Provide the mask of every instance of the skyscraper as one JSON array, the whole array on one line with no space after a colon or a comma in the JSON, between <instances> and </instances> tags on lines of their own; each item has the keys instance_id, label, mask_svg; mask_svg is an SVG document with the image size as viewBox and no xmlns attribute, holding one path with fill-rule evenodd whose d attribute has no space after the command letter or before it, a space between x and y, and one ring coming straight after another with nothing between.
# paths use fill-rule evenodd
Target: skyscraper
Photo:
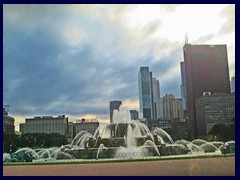
<instances>
[{"instance_id":1,"label":"skyscraper","mask_svg":"<svg viewBox=\"0 0 240 180\"><path fill-rule=\"evenodd\" d=\"M198 134L202 136L206 135L212 128L216 123L230 124L233 117L234 119L235 115L235 94L227 94L217 93L213 94L209 93L204 93L204 94L196 99L196 116L198 128Z\"/></svg>"},{"instance_id":2,"label":"skyscraper","mask_svg":"<svg viewBox=\"0 0 240 180\"><path fill-rule=\"evenodd\" d=\"M166 94L163 98L163 112L164 118L169 119L173 120L172 119L174 118L173 111L173 107L174 107L173 103L175 99L175 95L174 97L172 94L168 95Z\"/></svg>"},{"instance_id":3,"label":"skyscraper","mask_svg":"<svg viewBox=\"0 0 240 180\"><path fill-rule=\"evenodd\" d=\"M195 100L205 92L213 92L211 93L219 92L226 93L226 94L230 93L229 70L228 64L227 49L226 45L197 45L185 44L183 48L185 68L186 84L187 93L188 111L190 127L192 128L193 132L193 137L196 138L198 137L198 132L196 118Z\"/></svg>"},{"instance_id":4,"label":"skyscraper","mask_svg":"<svg viewBox=\"0 0 240 180\"><path fill-rule=\"evenodd\" d=\"M141 67L139 72L138 75L139 94L140 112L140 116L141 118L152 119L152 95L151 90L152 92L151 83L151 78L149 70L149 67Z\"/></svg>"},{"instance_id":5,"label":"skyscraper","mask_svg":"<svg viewBox=\"0 0 240 180\"><path fill-rule=\"evenodd\" d=\"M153 119L157 119L160 118L160 91L159 82L156 78L152 78L152 91L153 97L152 95L153 99L152 97L153 103L152 101L153 107Z\"/></svg>"},{"instance_id":6,"label":"skyscraper","mask_svg":"<svg viewBox=\"0 0 240 180\"><path fill-rule=\"evenodd\" d=\"M235 77L234 75L231 79L231 93L235 93Z\"/></svg>"},{"instance_id":7,"label":"skyscraper","mask_svg":"<svg viewBox=\"0 0 240 180\"><path fill-rule=\"evenodd\" d=\"M139 115L137 110L130 110L131 120L138 120L139 119Z\"/></svg>"},{"instance_id":8,"label":"skyscraper","mask_svg":"<svg viewBox=\"0 0 240 180\"><path fill-rule=\"evenodd\" d=\"M161 109L160 92L159 81L154 77L152 76L152 72L149 72L149 68L147 67L141 67L139 72L138 75L139 94L140 112L140 116L141 118L145 118L149 120L152 119L156 119L160 118L160 114L161 112L160 107Z\"/></svg>"},{"instance_id":9,"label":"skyscraper","mask_svg":"<svg viewBox=\"0 0 240 180\"><path fill-rule=\"evenodd\" d=\"M187 109L187 98L186 83L185 69L185 65L183 61L180 63L181 77L181 96L183 103L183 109L186 113Z\"/></svg>"},{"instance_id":10,"label":"skyscraper","mask_svg":"<svg viewBox=\"0 0 240 180\"><path fill-rule=\"evenodd\" d=\"M183 115L183 102L181 98L175 98L173 102L173 118L179 118L180 121L183 121L184 116Z\"/></svg>"},{"instance_id":11,"label":"skyscraper","mask_svg":"<svg viewBox=\"0 0 240 180\"><path fill-rule=\"evenodd\" d=\"M122 106L122 101L110 101L110 123L112 123L113 110L118 109L118 111L121 104Z\"/></svg>"},{"instance_id":12,"label":"skyscraper","mask_svg":"<svg viewBox=\"0 0 240 180\"><path fill-rule=\"evenodd\" d=\"M9 116L8 111L6 108L3 108L3 132L12 133L16 132L15 131L15 127L14 123L15 121L14 117Z\"/></svg>"}]
</instances>

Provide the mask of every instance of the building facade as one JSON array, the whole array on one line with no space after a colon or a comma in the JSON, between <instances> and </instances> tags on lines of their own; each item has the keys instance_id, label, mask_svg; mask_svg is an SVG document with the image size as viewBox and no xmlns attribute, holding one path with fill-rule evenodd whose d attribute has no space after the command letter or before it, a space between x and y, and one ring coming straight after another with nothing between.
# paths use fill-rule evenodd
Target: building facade
<instances>
[{"instance_id":1,"label":"building facade","mask_svg":"<svg viewBox=\"0 0 240 180\"><path fill-rule=\"evenodd\" d=\"M153 99L152 97L153 102L152 103L153 115L153 119L157 119L160 118L160 89L159 82L156 78L152 78L152 91L153 97L152 95Z\"/></svg>"},{"instance_id":2,"label":"building facade","mask_svg":"<svg viewBox=\"0 0 240 180\"><path fill-rule=\"evenodd\" d=\"M159 80L152 76L152 72L149 72L149 67L140 67L140 69L138 75L139 96L140 114L140 118L153 119L157 119L161 117L161 109L160 90Z\"/></svg>"},{"instance_id":3,"label":"building facade","mask_svg":"<svg viewBox=\"0 0 240 180\"><path fill-rule=\"evenodd\" d=\"M175 100L174 98L173 105L173 118L176 119L174 118L179 118L180 121L183 121L184 120L184 116L183 111L184 113L183 108L183 100L180 98L176 98Z\"/></svg>"},{"instance_id":4,"label":"building facade","mask_svg":"<svg viewBox=\"0 0 240 180\"><path fill-rule=\"evenodd\" d=\"M13 117L9 116L7 111L4 107L3 109L3 132L10 133L14 133L15 131L15 124L14 126L15 119Z\"/></svg>"},{"instance_id":5,"label":"building facade","mask_svg":"<svg viewBox=\"0 0 240 180\"><path fill-rule=\"evenodd\" d=\"M173 104L174 100L175 100L175 96L171 94L170 95L166 94L163 98L163 114L165 119L172 119L174 118L173 111L173 106L174 108Z\"/></svg>"},{"instance_id":6,"label":"building facade","mask_svg":"<svg viewBox=\"0 0 240 180\"><path fill-rule=\"evenodd\" d=\"M93 136L96 130L99 126L99 123L97 119L83 119L85 118L78 120L74 123L74 127L75 137L79 132L84 131L86 131L92 134Z\"/></svg>"},{"instance_id":7,"label":"building facade","mask_svg":"<svg viewBox=\"0 0 240 180\"><path fill-rule=\"evenodd\" d=\"M110 123L114 122L113 121L112 117L113 119L113 111L116 109L120 110L119 109L119 108L122 104L122 101L110 101Z\"/></svg>"},{"instance_id":8,"label":"building facade","mask_svg":"<svg viewBox=\"0 0 240 180\"><path fill-rule=\"evenodd\" d=\"M73 122L68 122L68 131L67 138L69 143L71 143L73 139L75 136L74 126Z\"/></svg>"},{"instance_id":9,"label":"building facade","mask_svg":"<svg viewBox=\"0 0 240 180\"><path fill-rule=\"evenodd\" d=\"M231 93L235 93L235 76L231 78Z\"/></svg>"},{"instance_id":10,"label":"building facade","mask_svg":"<svg viewBox=\"0 0 240 180\"><path fill-rule=\"evenodd\" d=\"M139 94L140 112L140 118L152 119L152 95L151 90L152 92L151 83L151 78L149 70L149 67L141 67L138 74L138 80L139 90Z\"/></svg>"},{"instance_id":11,"label":"building facade","mask_svg":"<svg viewBox=\"0 0 240 180\"><path fill-rule=\"evenodd\" d=\"M138 120L139 118L139 114L137 110L130 110L131 120Z\"/></svg>"},{"instance_id":12,"label":"building facade","mask_svg":"<svg viewBox=\"0 0 240 180\"><path fill-rule=\"evenodd\" d=\"M20 132L24 134L25 133L47 133L47 134L54 133L58 133L64 135L68 135L68 117L65 117L65 115L60 115L56 117L50 116L44 116L40 117L28 118L25 119L25 123L20 124Z\"/></svg>"},{"instance_id":13,"label":"building facade","mask_svg":"<svg viewBox=\"0 0 240 180\"><path fill-rule=\"evenodd\" d=\"M195 107L196 109L196 116L198 132L199 136L203 136L207 134L212 128L215 124L220 123L228 124L230 123L232 118L235 117L235 94L225 94L219 93L211 94L211 92L206 93L206 92L201 96L196 99Z\"/></svg>"},{"instance_id":14,"label":"building facade","mask_svg":"<svg viewBox=\"0 0 240 180\"><path fill-rule=\"evenodd\" d=\"M183 48L185 69L186 82L187 96L188 109L189 123L192 128L193 132L192 131L193 138L198 138L198 132L197 125L195 104L196 98L200 97L204 92L210 92L214 93L219 92L229 94L230 92L229 69L228 64L227 49L226 45L197 45L185 44Z\"/></svg>"},{"instance_id":15,"label":"building facade","mask_svg":"<svg viewBox=\"0 0 240 180\"><path fill-rule=\"evenodd\" d=\"M160 115L159 115L161 119L164 118L163 107L163 98L160 98L160 104L159 102L160 106L160 110L158 111L160 111Z\"/></svg>"},{"instance_id":16,"label":"building facade","mask_svg":"<svg viewBox=\"0 0 240 180\"><path fill-rule=\"evenodd\" d=\"M169 119L173 120L177 118L178 119L181 121L183 121L184 117L183 112L183 102L181 98L175 98L175 96L171 94L170 95L166 94L163 98L163 118L168 119Z\"/></svg>"},{"instance_id":17,"label":"building facade","mask_svg":"<svg viewBox=\"0 0 240 180\"><path fill-rule=\"evenodd\" d=\"M171 128L172 126L172 120L170 119L156 119L152 120L147 120L147 125L150 131L152 131L156 128Z\"/></svg>"},{"instance_id":18,"label":"building facade","mask_svg":"<svg viewBox=\"0 0 240 180\"><path fill-rule=\"evenodd\" d=\"M186 117L187 115L187 96L186 83L185 68L185 63L183 62L180 63L181 77L181 88L180 86L181 90L181 96L183 103L184 118L188 118Z\"/></svg>"}]
</instances>

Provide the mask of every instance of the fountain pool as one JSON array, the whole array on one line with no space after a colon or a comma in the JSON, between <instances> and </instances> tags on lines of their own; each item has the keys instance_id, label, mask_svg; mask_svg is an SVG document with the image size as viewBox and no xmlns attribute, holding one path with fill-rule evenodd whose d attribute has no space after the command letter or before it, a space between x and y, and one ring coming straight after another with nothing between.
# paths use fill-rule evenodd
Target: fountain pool
<instances>
[{"instance_id":1,"label":"fountain pool","mask_svg":"<svg viewBox=\"0 0 240 180\"><path fill-rule=\"evenodd\" d=\"M173 141L170 135L160 128L156 128L151 132L146 125L137 120L131 120L129 111L127 109L120 107L119 110L114 110L113 115L113 123L107 125L100 131L99 127L93 135L85 130L78 133L70 144L59 147L44 148L40 149L23 148L18 150L10 155L5 153L3 155L3 162L45 162L62 160L67 161L72 161L86 159L131 159L138 158L163 157L181 155L192 155L210 153L221 153L220 148L223 142L210 142L200 139L196 139L191 142L182 139L182 140ZM235 141L229 141L229 151L235 152Z\"/></svg>"}]
</instances>

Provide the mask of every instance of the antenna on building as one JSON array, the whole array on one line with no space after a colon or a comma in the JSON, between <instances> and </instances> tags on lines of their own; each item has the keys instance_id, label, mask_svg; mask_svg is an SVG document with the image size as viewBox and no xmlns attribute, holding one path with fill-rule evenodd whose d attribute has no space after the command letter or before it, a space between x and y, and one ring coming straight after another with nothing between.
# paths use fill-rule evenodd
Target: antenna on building
<instances>
[{"instance_id":1,"label":"antenna on building","mask_svg":"<svg viewBox=\"0 0 240 180\"><path fill-rule=\"evenodd\" d=\"M4 105L4 107L5 111L9 113L10 111L10 105Z\"/></svg>"},{"instance_id":2,"label":"antenna on building","mask_svg":"<svg viewBox=\"0 0 240 180\"><path fill-rule=\"evenodd\" d=\"M185 44L188 44L188 33L186 33L185 36Z\"/></svg>"}]
</instances>

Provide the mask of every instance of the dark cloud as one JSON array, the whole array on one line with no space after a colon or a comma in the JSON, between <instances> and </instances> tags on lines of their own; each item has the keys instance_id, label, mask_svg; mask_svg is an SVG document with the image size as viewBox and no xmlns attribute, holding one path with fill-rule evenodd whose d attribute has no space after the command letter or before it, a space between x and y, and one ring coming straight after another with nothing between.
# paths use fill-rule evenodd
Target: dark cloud
<instances>
[{"instance_id":1,"label":"dark cloud","mask_svg":"<svg viewBox=\"0 0 240 180\"><path fill-rule=\"evenodd\" d=\"M180 62L183 61L182 52L183 51L182 48L176 48L175 50L168 55L163 57L158 61L154 63L151 65L151 69L153 73L153 76L157 78L159 80L160 84L160 92L161 96L163 96L170 93L176 96L176 97L180 97L180 85L181 81L180 76Z\"/></svg>"},{"instance_id":2,"label":"dark cloud","mask_svg":"<svg viewBox=\"0 0 240 180\"><path fill-rule=\"evenodd\" d=\"M132 10L133 6L123 6L119 5L113 10L106 7L101 5L86 6L72 5L4 5L3 30L3 104L10 104L15 115L20 115L24 114L33 115L51 115L66 114L74 116L89 114L105 115L109 113L109 102L113 100L125 100L138 101L138 72L141 66L148 66L153 73L153 76L160 80L160 84L161 96L171 93L177 97L180 97L180 73L178 73L182 56L182 45L177 42L171 42L165 38L154 39L152 35L161 28L161 20L156 20L152 21L143 28L137 32L126 27L124 23L125 13ZM166 11L172 12L178 5L163 7Z\"/></svg>"}]
</instances>

